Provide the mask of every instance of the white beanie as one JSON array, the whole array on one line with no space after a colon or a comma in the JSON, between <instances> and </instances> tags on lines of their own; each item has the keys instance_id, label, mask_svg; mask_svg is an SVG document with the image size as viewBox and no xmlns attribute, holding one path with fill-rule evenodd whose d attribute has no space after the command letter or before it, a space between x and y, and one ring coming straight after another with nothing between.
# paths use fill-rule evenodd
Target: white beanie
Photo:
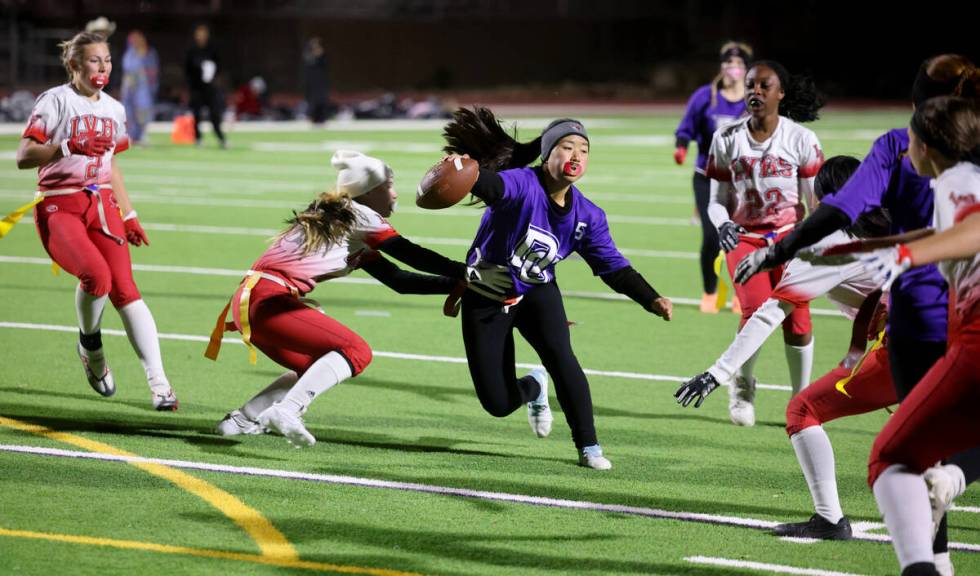
<instances>
[{"instance_id":1,"label":"white beanie","mask_svg":"<svg viewBox=\"0 0 980 576\"><path fill-rule=\"evenodd\" d=\"M388 177L388 169L386 164L381 160L368 156L356 151L344 150L338 150L331 159L332 166L338 170L337 183L338 192L346 193L353 197L359 196L373 189L386 182Z\"/></svg>"}]
</instances>

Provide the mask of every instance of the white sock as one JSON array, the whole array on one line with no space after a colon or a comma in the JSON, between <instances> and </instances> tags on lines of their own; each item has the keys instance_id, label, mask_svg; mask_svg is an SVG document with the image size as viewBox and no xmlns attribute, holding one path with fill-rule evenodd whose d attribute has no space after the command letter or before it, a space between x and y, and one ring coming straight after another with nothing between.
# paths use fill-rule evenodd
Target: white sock
<instances>
[{"instance_id":1,"label":"white sock","mask_svg":"<svg viewBox=\"0 0 980 576\"><path fill-rule=\"evenodd\" d=\"M954 576L955 573L949 552L935 553L934 556L934 561L935 567L941 576Z\"/></svg>"},{"instance_id":2,"label":"white sock","mask_svg":"<svg viewBox=\"0 0 980 576\"><path fill-rule=\"evenodd\" d=\"M879 508L891 536L901 570L911 564L922 562L934 563L932 547L932 516L926 484L921 475L912 472L904 465L896 464L889 467L881 474L872 487Z\"/></svg>"},{"instance_id":3,"label":"white sock","mask_svg":"<svg viewBox=\"0 0 980 576\"><path fill-rule=\"evenodd\" d=\"M101 327L101 321L106 302L108 298L107 295L99 296L95 296L87 293L78 285L75 292L75 299L76 309L80 331L84 334L88 335L93 334L99 331Z\"/></svg>"},{"instance_id":4,"label":"white sock","mask_svg":"<svg viewBox=\"0 0 980 576\"><path fill-rule=\"evenodd\" d=\"M345 358L337 352L330 352L313 363L310 367L282 399L281 404L288 408L293 408L302 413L315 398L335 385L351 377L352 373L350 366Z\"/></svg>"},{"instance_id":5,"label":"white sock","mask_svg":"<svg viewBox=\"0 0 980 576\"><path fill-rule=\"evenodd\" d=\"M130 342L143 366L149 386L154 393L166 394L171 388L164 371L157 329L153 316L144 301L139 299L117 309Z\"/></svg>"},{"instance_id":6,"label":"white sock","mask_svg":"<svg viewBox=\"0 0 980 576\"><path fill-rule=\"evenodd\" d=\"M708 371L718 381L723 384L731 380L736 374L740 367L745 367L742 376L752 377L752 369L759 350L767 339L786 317L786 311L781 308L781 303L773 299L768 299L739 330L731 344Z\"/></svg>"},{"instance_id":7,"label":"white sock","mask_svg":"<svg viewBox=\"0 0 980 576\"><path fill-rule=\"evenodd\" d=\"M816 513L835 525L843 516L839 500L835 471L835 459L831 443L822 426L810 426L791 436L791 440L814 503Z\"/></svg>"},{"instance_id":8,"label":"white sock","mask_svg":"<svg viewBox=\"0 0 980 576\"><path fill-rule=\"evenodd\" d=\"M789 370L793 396L809 385L811 375L813 360L814 341L811 335L811 340L806 346L796 346L785 344L785 353Z\"/></svg>"},{"instance_id":9,"label":"white sock","mask_svg":"<svg viewBox=\"0 0 980 576\"><path fill-rule=\"evenodd\" d=\"M254 421L258 421L258 415L273 404L280 401L286 394L298 381L298 374L291 370L284 373L243 405L240 410L246 417Z\"/></svg>"},{"instance_id":10,"label":"white sock","mask_svg":"<svg viewBox=\"0 0 980 576\"><path fill-rule=\"evenodd\" d=\"M751 383L754 378L754 367L759 355L759 351L756 351L740 366L736 372L736 377L742 378L747 382Z\"/></svg>"}]
</instances>

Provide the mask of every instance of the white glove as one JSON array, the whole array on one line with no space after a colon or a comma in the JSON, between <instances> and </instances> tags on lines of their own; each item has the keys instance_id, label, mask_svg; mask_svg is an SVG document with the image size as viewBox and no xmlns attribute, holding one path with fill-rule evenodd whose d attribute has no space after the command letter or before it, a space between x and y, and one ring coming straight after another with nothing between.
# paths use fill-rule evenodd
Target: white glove
<instances>
[{"instance_id":1,"label":"white glove","mask_svg":"<svg viewBox=\"0 0 980 576\"><path fill-rule=\"evenodd\" d=\"M471 283L475 283L493 290L494 292L505 293L512 291L513 287L513 283L509 269L506 267L482 262L472 266L467 266L467 281Z\"/></svg>"},{"instance_id":2,"label":"white glove","mask_svg":"<svg viewBox=\"0 0 980 576\"><path fill-rule=\"evenodd\" d=\"M876 250L860 259L868 271L872 272L874 281L880 283L882 291L889 291L897 277L913 266L910 251L903 243L892 247Z\"/></svg>"}]
</instances>

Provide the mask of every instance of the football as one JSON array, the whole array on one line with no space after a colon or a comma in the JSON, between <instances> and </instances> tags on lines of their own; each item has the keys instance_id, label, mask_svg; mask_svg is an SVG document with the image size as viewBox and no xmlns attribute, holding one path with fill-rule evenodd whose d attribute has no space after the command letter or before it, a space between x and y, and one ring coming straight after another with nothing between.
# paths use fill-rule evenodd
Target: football
<instances>
[{"instance_id":1,"label":"football","mask_svg":"<svg viewBox=\"0 0 980 576\"><path fill-rule=\"evenodd\" d=\"M441 209L455 205L470 192L479 175L479 167L478 162L472 159L459 157L452 160L445 160L441 161L428 170L421 180L417 190L416 205L425 209Z\"/></svg>"}]
</instances>

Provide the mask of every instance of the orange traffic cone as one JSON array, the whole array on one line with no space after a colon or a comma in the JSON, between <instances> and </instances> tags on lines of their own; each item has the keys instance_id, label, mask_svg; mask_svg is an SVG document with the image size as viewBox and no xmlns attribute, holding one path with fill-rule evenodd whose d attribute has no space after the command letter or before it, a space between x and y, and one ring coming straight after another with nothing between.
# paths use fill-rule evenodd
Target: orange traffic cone
<instances>
[{"instance_id":1,"label":"orange traffic cone","mask_svg":"<svg viewBox=\"0 0 980 576\"><path fill-rule=\"evenodd\" d=\"M175 117L173 127L171 138L174 144L195 144L194 118L192 114L185 114Z\"/></svg>"}]
</instances>

